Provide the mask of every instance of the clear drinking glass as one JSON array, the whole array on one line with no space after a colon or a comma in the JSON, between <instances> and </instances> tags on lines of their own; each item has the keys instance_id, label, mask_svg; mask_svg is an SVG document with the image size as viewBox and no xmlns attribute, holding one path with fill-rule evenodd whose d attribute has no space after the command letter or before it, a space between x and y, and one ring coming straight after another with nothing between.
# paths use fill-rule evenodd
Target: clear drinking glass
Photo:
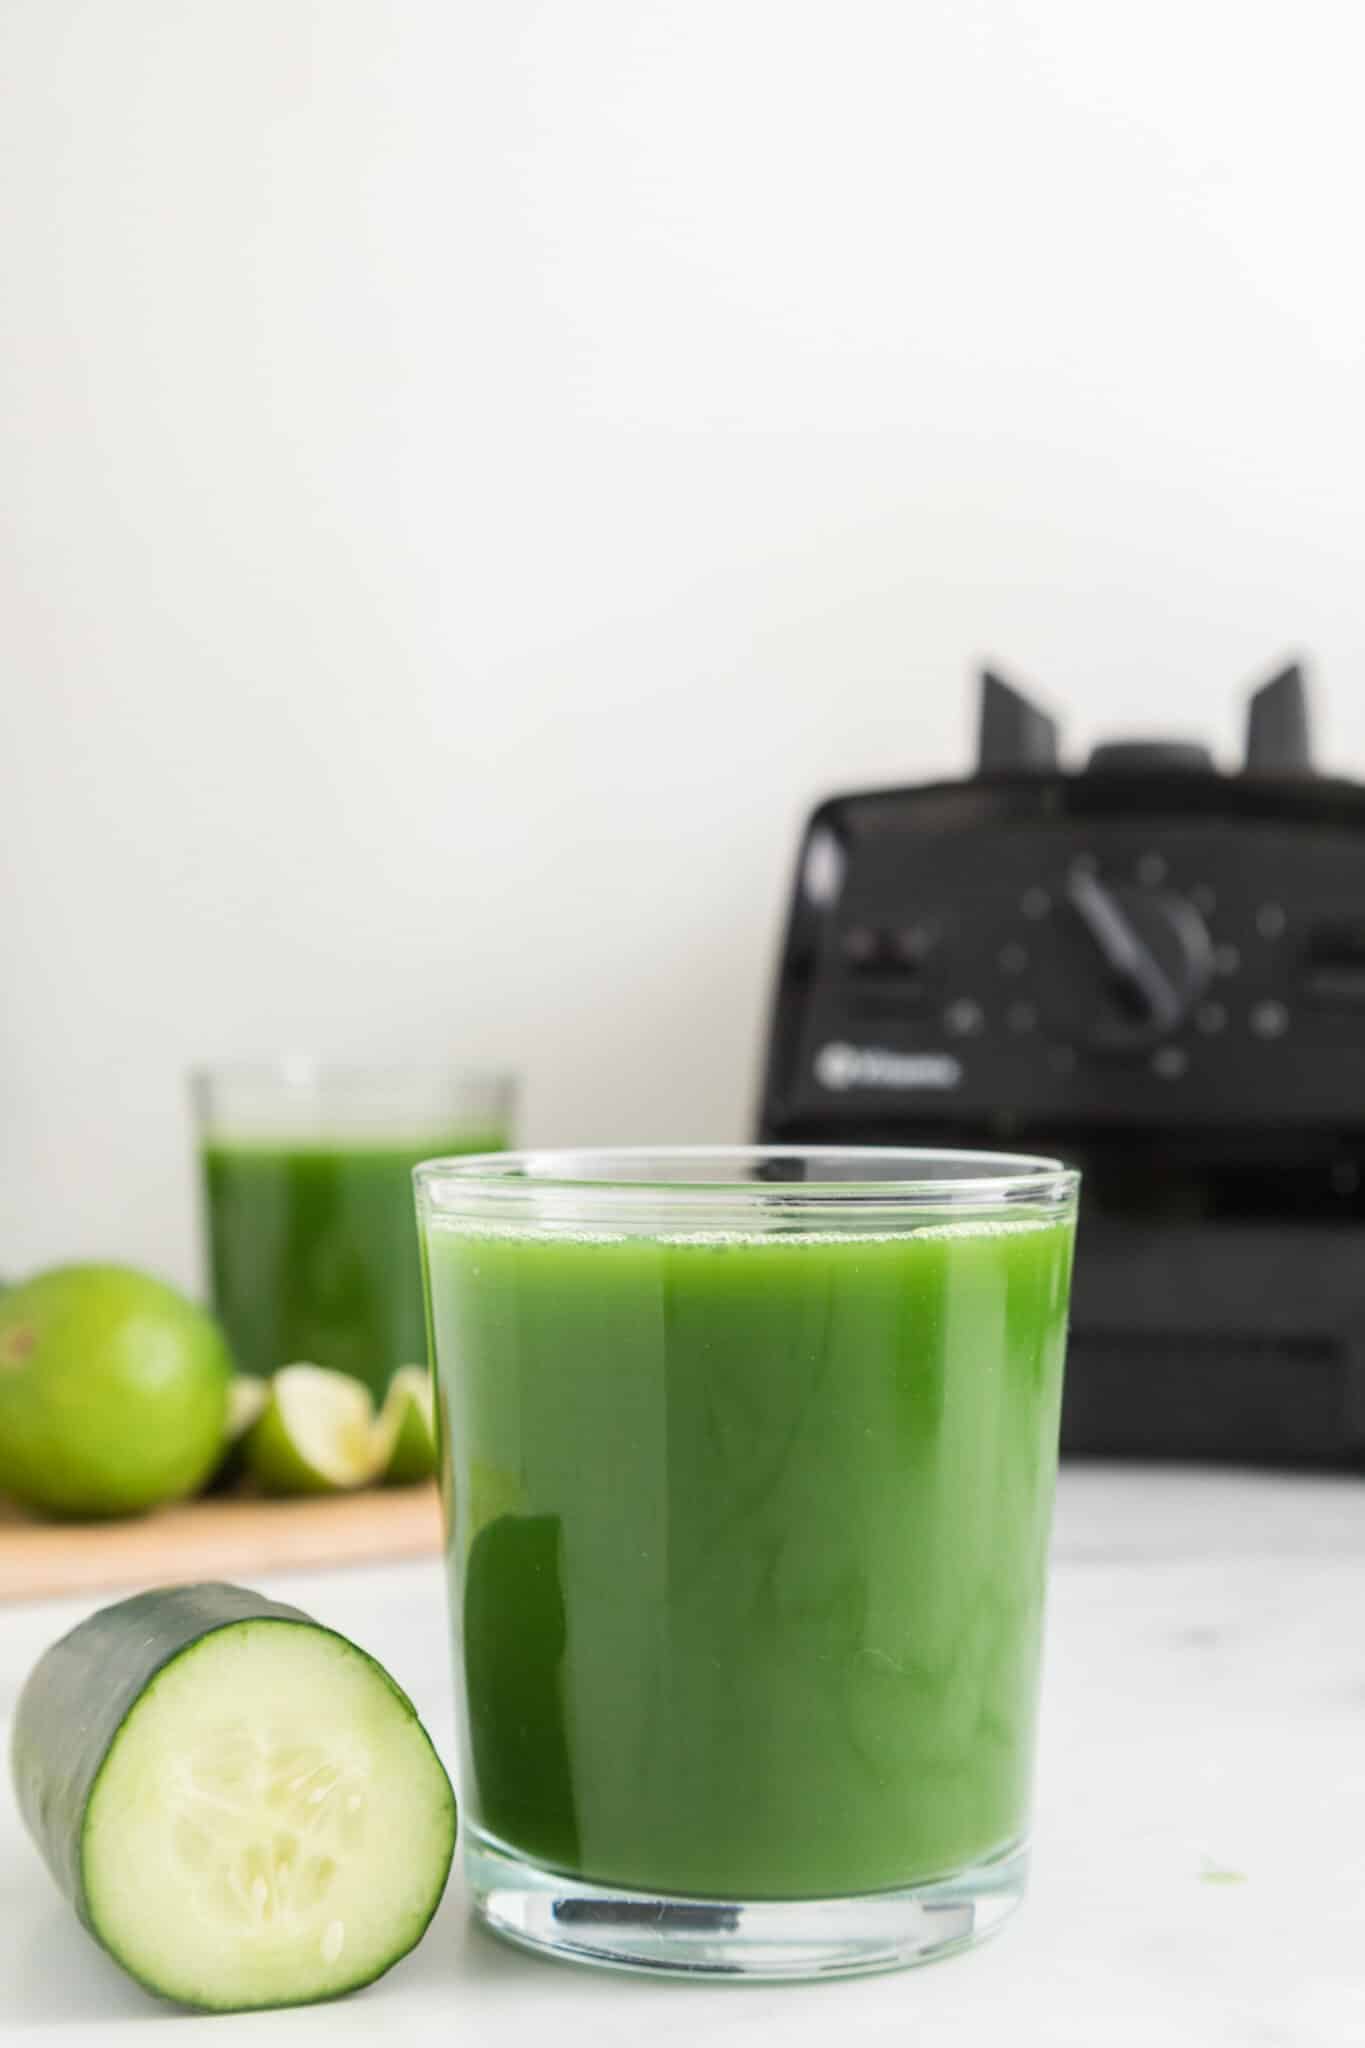
<instances>
[{"instance_id":1,"label":"clear drinking glass","mask_svg":"<svg viewBox=\"0 0 1365 2048\"><path fill-rule=\"evenodd\" d=\"M1024 1888L1040 1642L1078 1176L1050 1159L888 1149L740 1149L540 1153L426 1162L416 1173L439 1392L468 1875L478 1911L500 1933L539 1950L624 1967L766 1978L846 1973L920 1960L969 1945L1000 1922Z\"/></svg>"},{"instance_id":2,"label":"clear drinking glass","mask_svg":"<svg viewBox=\"0 0 1365 2048\"><path fill-rule=\"evenodd\" d=\"M509 1142L515 1088L507 1075L469 1075L437 1066L369 1067L284 1058L202 1069L193 1078L213 1301L243 1371L266 1375L287 1362L307 1361L349 1372L381 1395L395 1368L427 1357L421 1263L412 1225L412 1167L433 1152L483 1151Z\"/></svg>"}]
</instances>

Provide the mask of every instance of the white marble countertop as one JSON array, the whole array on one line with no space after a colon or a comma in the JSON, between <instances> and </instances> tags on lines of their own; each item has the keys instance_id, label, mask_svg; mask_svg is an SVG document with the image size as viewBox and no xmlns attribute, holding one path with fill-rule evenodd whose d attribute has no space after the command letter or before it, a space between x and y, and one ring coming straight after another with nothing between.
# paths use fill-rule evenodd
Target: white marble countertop
<instances>
[{"instance_id":1,"label":"white marble countertop","mask_svg":"<svg viewBox=\"0 0 1365 2048\"><path fill-rule=\"evenodd\" d=\"M550 2038L557 2048L734 2041L931 2043L941 2048L1277 2048L1342 2048L1365 2039L1365 1480L1092 1468L1066 1472L1058 1501L1031 1898L1003 1933L979 1951L924 1968L875 1978L793 1987L712 1987L608 1975L526 1957L474 1929L457 1879L421 1949L376 1986L336 2005L215 2020L213 2048L391 2038L405 2045L466 2040L483 2048ZM0 2038L167 2046L171 2029L205 2024L154 2001L121 1975L74 1922L20 1828L6 1777L0 1792ZM275 1579L267 1587L355 1637L394 1670L449 1757L451 1725L440 1570L425 1563ZM95 1604L86 1600L0 1609L0 1709L7 1721L20 1681L42 1648Z\"/></svg>"}]
</instances>

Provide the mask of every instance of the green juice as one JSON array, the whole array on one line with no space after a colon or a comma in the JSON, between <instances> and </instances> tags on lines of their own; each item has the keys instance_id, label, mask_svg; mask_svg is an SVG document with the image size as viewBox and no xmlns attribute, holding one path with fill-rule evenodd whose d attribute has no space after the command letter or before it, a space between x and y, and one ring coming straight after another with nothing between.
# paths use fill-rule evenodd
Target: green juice
<instances>
[{"instance_id":1,"label":"green juice","mask_svg":"<svg viewBox=\"0 0 1365 2048\"><path fill-rule=\"evenodd\" d=\"M497 1233L434 1218L426 1234L433 1333L443 1399L443 1451L467 1815L474 1828L528 1860L600 1883L705 1897L756 1900L864 1894L950 1874L1021 1841L1026 1825L1072 1238L1070 1221L954 1224L898 1236L584 1237Z\"/></svg>"},{"instance_id":2,"label":"green juice","mask_svg":"<svg viewBox=\"0 0 1365 2048\"><path fill-rule=\"evenodd\" d=\"M287 1363L306 1361L348 1372L381 1395L398 1365L426 1360L427 1345L420 1259L413 1218L412 1167L425 1158L500 1149L502 1133L438 1132L389 1142L233 1140L207 1142L201 1152L209 1241L213 1299L241 1371L265 1376Z\"/></svg>"}]
</instances>

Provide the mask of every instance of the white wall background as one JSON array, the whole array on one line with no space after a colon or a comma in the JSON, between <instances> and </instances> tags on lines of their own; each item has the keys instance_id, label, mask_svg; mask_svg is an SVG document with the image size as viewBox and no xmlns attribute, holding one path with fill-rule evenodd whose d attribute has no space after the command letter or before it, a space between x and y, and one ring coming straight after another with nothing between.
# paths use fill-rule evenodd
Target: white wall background
<instances>
[{"instance_id":1,"label":"white wall background","mask_svg":"<svg viewBox=\"0 0 1365 2048\"><path fill-rule=\"evenodd\" d=\"M1230 754L1238 688L1295 645L1318 657L1323 750L1365 771L1362 17L1347 0L1143 0L495 0L5 0L0 10L0 818L3 822L0 1270L101 1252L195 1273L193 1189L180 1075L191 1060L286 1045L362 1055L409 1049L524 1065L528 1131L536 1140L743 1135L787 870L803 809L831 787L955 770L966 761L968 661L990 651L1070 707L1077 748L1105 727L1205 729Z\"/></svg>"}]
</instances>

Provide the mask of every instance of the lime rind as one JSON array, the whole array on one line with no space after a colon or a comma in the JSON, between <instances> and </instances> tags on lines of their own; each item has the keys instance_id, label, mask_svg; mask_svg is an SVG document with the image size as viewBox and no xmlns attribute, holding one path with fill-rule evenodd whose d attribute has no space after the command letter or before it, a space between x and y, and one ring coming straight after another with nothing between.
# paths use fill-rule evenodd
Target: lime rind
<instances>
[{"instance_id":1,"label":"lime rind","mask_svg":"<svg viewBox=\"0 0 1365 2048\"><path fill-rule=\"evenodd\" d=\"M203 1309L157 1278L127 1266L85 1264L51 1268L6 1291L0 1301L0 1489L37 1512L82 1519L139 1513L199 1492L221 1456L232 1364L223 1331Z\"/></svg>"}]
</instances>

